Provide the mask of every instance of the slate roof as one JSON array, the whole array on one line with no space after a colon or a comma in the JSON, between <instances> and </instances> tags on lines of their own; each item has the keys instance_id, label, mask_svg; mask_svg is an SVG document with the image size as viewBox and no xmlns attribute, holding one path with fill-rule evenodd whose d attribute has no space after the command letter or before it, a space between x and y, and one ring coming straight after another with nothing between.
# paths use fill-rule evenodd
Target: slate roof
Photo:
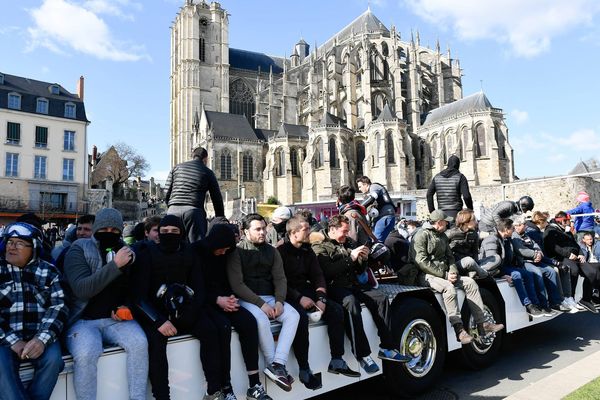
<instances>
[{"instance_id":1,"label":"slate roof","mask_svg":"<svg viewBox=\"0 0 600 400\"><path fill-rule=\"evenodd\" d=\"M232 68L242 69L243 70L258 71L260 66L261 72L269 73L271 66L273 71L273 72L278 74L283 72L283 63L285 62L284 58L271 56L262 53L230 48L229 51L229 63Z\"/></svg>"},{"instance_id":2,"label":"slate roof","mask_svg":"<svg viewBox=\"0 0 600 400\"><path fill-rule=\"evenodd\" d=\"M8 94L14 92L21 94L21 109L16 111L26 112L41 115L47 115L61 118L65 118L64 113L65 103L70 102L76 105L76 120L87 122L84 104L77 95L71 93L64 89L61 85L54 83L40 81L3 73L0 72L4 77L4 83L0 85L0 108L8 109ZM41 96L49 101L47 114L41 114L36 112L37 100ZM53 85L59 86L59 94L57 95L51 93L49 88Z\"/></svg>"},{"instance_id":3,"label":"slate roof","mask_svg":"<svg viewBox=\"0 0 600 400\"><path fill-rule=\"evenodd\" d=\"M250 125L245 116L241 115L209 111L205 111L206 116L209 127L212 128L213 135L216 137L224 137L245 140L251 140L253 141L265 139L260 138Z\"/></svg>"},{"instance_id":4,"label":"slate roof","mask_svg":"<svg viewBox=\"0 0 600 400\"><path fill-rule=\"evenodd\" d=\"M257 128L253 130L255 131L257 137L261 140L266 141L271 137L277 135L277 130L259 129Z\"/></svg>"},{"instance_id":5,"label":"slate roof","mask_svg":"<svg viewBox=\"0 0 600 400\"><path fill-rule=\"evenodd\" d=\"M429 125L453 116L468 113L487 110L493 108L493 107L489 100L483 92L479 92L435 109L429 112L423 124L423 126Z\"/></svg>"},{"instance_id":6,"label":"slate roof","mask_svg":"<svg viewBox=\"0 0 600 400\"><path fill-rule=\"evenodd\" d=\"M593 172L600 170L597 165L591 165L586 162L582 161L580 161L569 173L569 175L580 174L586 173Z\"/></svg>"},{"instance_id":7,"label":"slate roof","mask_svg":"<svg viewBox=\"0 0 600 400\"><path fill-rule=\"evenodd\" d=\"M336 38L338 43L343 41L351 37L352 33L356 34L373 32L377 32L390 35L387 27L368 9L336 34L326 41L323 45L319 47L319 52L323 51L327 51L333 47L336 40Z\"/></svg>"},{"instance_id":8,"label":"slate roof","mask_svg":"<svg viewBox=\"0 0 600 400\"><path fill-rule=\"evenodd\" d=\"M346 121L328 112L326 112L323 116L323 117L320 123L322 125L339 125L346 126Z\"/></svg>"},{"instance_id":9,"label":"slate roof","mask_svg":"<svg viewBox=\"0 0 600 400\"><path fill-rule=\"evenodd\" d=\"M303 125L299 125L283 123L277 133L276 137L289 137L304 138L308 138L308 127Z\"/></svg>"}]
</instances>

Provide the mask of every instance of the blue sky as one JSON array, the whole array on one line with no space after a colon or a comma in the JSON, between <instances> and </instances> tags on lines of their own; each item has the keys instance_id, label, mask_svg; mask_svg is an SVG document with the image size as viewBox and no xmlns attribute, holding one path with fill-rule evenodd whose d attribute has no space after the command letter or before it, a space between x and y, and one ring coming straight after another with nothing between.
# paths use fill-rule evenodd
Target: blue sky
<instances>
[{"instance_id":1,"label":"blue sky","mask_svg":"<svg viewBox=\"0 0 600 400\"><path fill-rule=\"evenodd\" d=\"M566 174L580 159L585 160L600 153L600 115L597 111L600 80L598 76L600 44L600 2L593 0L495 0L371 0L371 9L389 28L393 23L404 39L409 39L411 30L419 30L422 45L434 46L438 37L443 50L450 45L452 57L459 58L464 71L463 82L464 96L483 89L494 106L505 110L509 130L509 139L515 151L515 171L520 178ZM169 169L169 84L170 26L183 0L22 0L4 2L0 16L0 71L61 84L74 93L79 75L86 77L85 97L86 109L90 120L88 144L96 144L101 152L115 142L124 141L145 155L151 166L148 176L164 179ZM300 1L264 0L224 0L220 3L230 14L230 47L288 56L300 36L312 45L322 43L364 11L369 2L365 0L306 0Z\"/></svg>"}]
</instances>

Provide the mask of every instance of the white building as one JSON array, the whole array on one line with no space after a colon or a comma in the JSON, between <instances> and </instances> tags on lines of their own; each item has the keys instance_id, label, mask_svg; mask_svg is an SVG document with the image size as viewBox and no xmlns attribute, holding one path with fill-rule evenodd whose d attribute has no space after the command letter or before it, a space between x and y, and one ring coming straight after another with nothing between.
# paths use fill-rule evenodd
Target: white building
<instances>
[{"instance_id":1,"label":"white building","mask_svg":"<svg viewBox=\"0 0 600 400\"><path fill-rule=\"evenodd\" d=\"M84 212L85 208L83 201L88 184L87 159L87 120L83 101L84 79L80 78L77 85L77 94L73 94L57 83L43 82L0 72L0 188L0 222L12 221L17 216L25 212L35 212L44 219L50 220L71 219Z\"/></svg>"}]
</instances>

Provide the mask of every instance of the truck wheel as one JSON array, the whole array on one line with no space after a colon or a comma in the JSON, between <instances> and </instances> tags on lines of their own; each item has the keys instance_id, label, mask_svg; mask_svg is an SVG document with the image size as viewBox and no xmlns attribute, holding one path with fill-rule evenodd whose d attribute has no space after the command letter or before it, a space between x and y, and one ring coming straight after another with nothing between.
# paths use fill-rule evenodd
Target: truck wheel
<instances>
[{"instance_id":1,"label":"truck wheel","mask_svg":"<svg viewBox=\"0 0 600 400\"><path fill-rule=\"evenodd\" d=\"M431 305L424 300L413 298L407 298L393 306L391 318L392 334L398 344L398 351L413 358L409 363L401 363L385 361L383 367L384 378L391 393L396 397L409 397L429 389L441 373L446 355L446 342L440 318Z\"/></svg>"},{"instance_id":2,"label":"truck wheel","mask_svg":"<svg viewBox=\"0 0 600 400\"><path fill-rule=\"evenodd\" d=\"M487 367L496 361L499 355L503 340L504 330L488 336L480 340L477 339L478 335L476 324L468 306L463 314L463 320L469 322L464 324L468 327L469 333L476 339L471 344L463 346L461 353L464 364L469 368L477 370ZM496 299L490 291L484 288L480 288L480 291L484 306L484 313L486 322L491 322L495 323L503 320L500 307Z\"/></svg>"}]
</instances>

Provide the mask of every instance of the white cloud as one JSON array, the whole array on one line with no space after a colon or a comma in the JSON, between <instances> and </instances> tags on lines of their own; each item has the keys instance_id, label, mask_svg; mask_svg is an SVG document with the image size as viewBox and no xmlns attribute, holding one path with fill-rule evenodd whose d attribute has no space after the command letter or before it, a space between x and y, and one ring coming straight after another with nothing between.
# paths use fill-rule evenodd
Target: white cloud
<instances>
[{"instance_id":1,"label":"white cloud","mask_svg":"<svg viewBox=\"0 0 600 400\"><path fill-rule=\"evenodd\" d=\"M137 11L141 10L142 6L141 3L133 2L129 0L87 0L81 5L86 9L96 14L102 14L119 17L128 20L134 20L134 15L124 10L126 8L133 8Z\"/></svg>"},{"instance_id":2,"label":"white cloud","mask_svg":"<svg viewBox=\"0 0 600 400\"><path fill-rule=\"evenodd\" d=\"M513 118L517 124L521 124L527 121L529 117L528 113L529 112L516 109L513 109L510 114L511 118Z\"/></svg>"},{"instance_id":3,"label":"white cloud","mask_svg":"<svg viewBox=\"0 0 600 400\"><path fill-rule=\"evenodd\" d=\"M35 25L27 29L30 37L28 50L32 50L38 47L43 47L60 54L66 54L71 50L93 56L102 59L117 61L137 61L144 58L149 59L142 47L116 40L113 36L107 23L94 12L82 6L66 0L44 0L40 8L29 10ZM128 0L116 0L112 3L120 3ZM98 3L110 3L106 1L100 1ZM106 13L110 11L102 11Z\"/></svg>"},{"instance_id":4,"label":"white cloud","mask_svg":"<svg viewBox=\"0 0 600 400\"><path fill-rule=\"evenodd\" d=\"M567 2L559 0L502 0L494 1L468 0L402 0L414 13L437 26L452 26L460 38L469 40L492 39L500 43L508 43L517 56L532 57L549 50L553 38L569 30L585 25L590 25L595 15L600 12L600 3L595 0L571 0Z\"/></svg>"}]
</instances>

